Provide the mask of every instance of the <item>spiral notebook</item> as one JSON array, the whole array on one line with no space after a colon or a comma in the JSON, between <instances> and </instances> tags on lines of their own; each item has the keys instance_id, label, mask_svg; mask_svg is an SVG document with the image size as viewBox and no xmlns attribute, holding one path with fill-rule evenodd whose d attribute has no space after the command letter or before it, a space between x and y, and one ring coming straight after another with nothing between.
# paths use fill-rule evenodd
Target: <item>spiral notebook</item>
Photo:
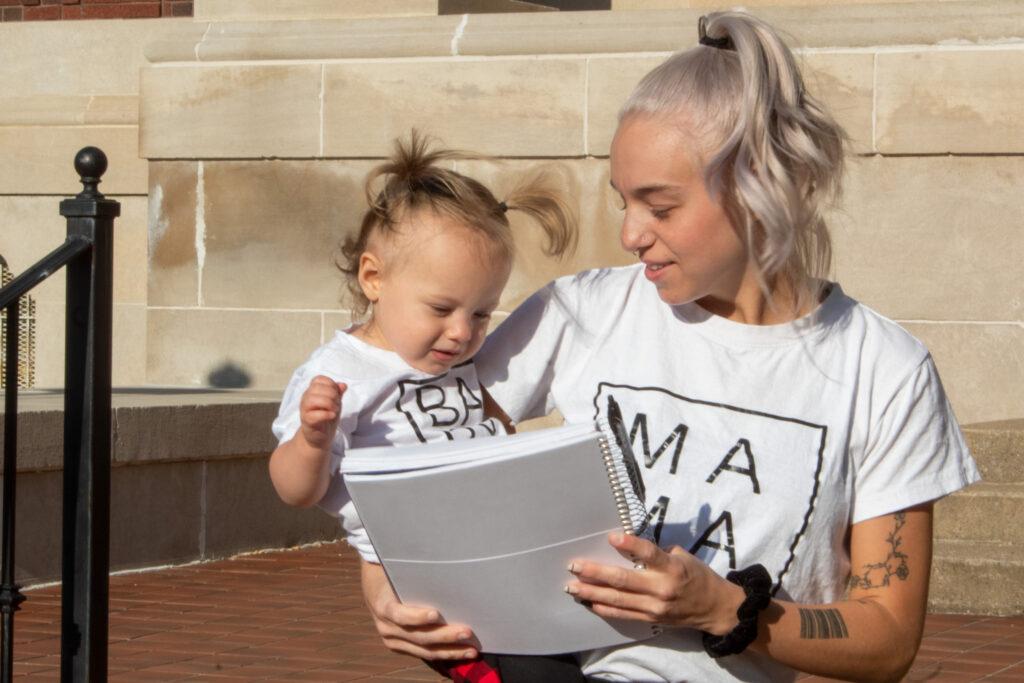
<instances>
[{"instance_id":1,"label":"spiral notebook","mask_svg":"<svg viewBox=\"0 0 1024 683\"><path fill-rule=\"evenodd\" d=\"M548 654L598 648L644 639L656 634L650 623L601 619L563 591L571 577L566 568L571 559L585 558L613 565L632 566L607 543L608 532L643 533L646 521L642 484L621 425L568 425L529 433L402 447L353 449L344 457L341 467L352 499L395 592L404 603L436 606L447 621L469 624L479 639L483 651L498 653Z\"/></svg>"}]
</instances>

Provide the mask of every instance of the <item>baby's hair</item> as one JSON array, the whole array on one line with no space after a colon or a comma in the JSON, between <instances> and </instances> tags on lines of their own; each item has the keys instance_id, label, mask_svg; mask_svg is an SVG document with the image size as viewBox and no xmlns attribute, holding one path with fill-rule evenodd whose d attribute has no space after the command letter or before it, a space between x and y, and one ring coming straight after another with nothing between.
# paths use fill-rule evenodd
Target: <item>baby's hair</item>
<instances>
[{"instance_id":1,"label":"baby's hair","mask_svg":"<svg viewBox=\"0 0 1024 683\"><path fill-rule=\"evenodd\" d=\"M479 158L465 153L435 147L430 140L413 130L407 141L396 139L393 156L371 171L364 182L368 206L357 234L343 241L337 265L345 276L355 312L361 315L370 305L359 285L358 276L360 259L374 234L386 237L395 235L401 226L409 227L405 219L415 212L425 209L450 217L484 237L510 263L514 255L514 242L507 214L511 210L522 211L538 223L546 235L545 254L559 258L574 252L578 234L576 214L561 193L553 188L548 173L541 171L529 175L501 202L481 183L442 164L449 162Z\"/></svg>"},{"instance_id":2,"label":"baby's hair","mask_svg":"<svg viewBox=\"0 0 1024 683\"><path fill-rule=\"evenodd\" d=\"M708 14L701 22L707 33L698 47L676 54L647 74L619 112L620 121L635 113L673 116L702 143L707 188L722 200L737 228L742 230L758 268L762 288L769 292L769 285L780 273L789 277L799 293L797 305L805 303L805 296L816 296L816 282L828 274L831 264L831 241L823 212L840 197L846 135L821 104L807 93L794 56L771 25L741 11Z\"/></svg>"}]
</instances>

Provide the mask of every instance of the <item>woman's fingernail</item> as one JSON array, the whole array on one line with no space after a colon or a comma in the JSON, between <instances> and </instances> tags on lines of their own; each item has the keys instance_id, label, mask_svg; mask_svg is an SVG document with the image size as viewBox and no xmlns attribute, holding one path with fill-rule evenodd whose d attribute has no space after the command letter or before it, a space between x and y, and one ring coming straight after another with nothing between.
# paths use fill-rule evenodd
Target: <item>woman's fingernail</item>
<instances>
[{"instance_id":1,"label":"woman's fingernail","mask_svg":"<svg viewBox=\"0 0 1024 683\"><path fill-rule=\"evenodd\" d=\"M458 634L458 639L461 640L468 640L471 636L472 635L468 632L464 631Z\"/></svg>"},{"instance_id":2,"label":"woman's fingernail","mask_svg":"<svg viewBox=\"0 0 1024 683\"><path fill-rule=\"evenodd\" d=\"M468 650L463 653L463 658L466 659L474 659L477 655L477 653L473 650Z\"/></svg>"},{"instance_id":3,"label":"woman's fingernail","mask_svg":"<svg viewBox=\"0 0 1024 683\"><path fill-rule=\"evenodd\" d=\"M577 569L576 565L574 562L570 562L568 566L567 565L567 570L572 573L576 573Z\"/></svg>"},{"instance_id":4,"label":"woman's fingernail","mask_svg":"<svg viewBox=\"0 0 1024 683\"><path fill-rule=\"evenodd\" d=\"M618 533L615 533L611 534L610 539L613 543L621 543L623 539L623 538L622 534Z\"/></svg>"},{"instance_id":5,"label":"woman's fingernail","mask_svg":"<svg viewBox=\"0 0 1024 683\"><path fill-rule=\"evenodd\" d=\"M579 591L578 587L574 585L566 585L564 588L565 592L571 595L576 595Z\"/></svg>"}]
</instances>

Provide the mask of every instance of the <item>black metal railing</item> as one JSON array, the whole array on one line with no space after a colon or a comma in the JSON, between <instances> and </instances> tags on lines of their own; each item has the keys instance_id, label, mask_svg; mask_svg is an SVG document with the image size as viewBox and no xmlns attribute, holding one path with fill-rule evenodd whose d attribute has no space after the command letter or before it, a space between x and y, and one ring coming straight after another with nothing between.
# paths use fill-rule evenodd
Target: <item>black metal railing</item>
<instances>
[{"instance_id":1,"label":"black metal railing","mask_svg":"<svg viewBox=\"0 0 1024 683\"><path fill-rule=\"evenodd\" d=\"M63 489L61 663L62 682L106 681L107 669L110 469L111 437L111 374L113 223L120 214L120 204L103 196L97 189L108 162L102 150L88 146L77 153L74 164L84 188L81 193L60 203L60 212L67 220L67 240L0 290L0 307L7 312L2 531L2 572L0 576L0 610L3 633L0 657L0 683L8 683L13 677L14 614L25 599L15 581L15 500L18 380L18 323L20 298L60 268L66 266L66 318Z\"/></svg>"}]
</instances>

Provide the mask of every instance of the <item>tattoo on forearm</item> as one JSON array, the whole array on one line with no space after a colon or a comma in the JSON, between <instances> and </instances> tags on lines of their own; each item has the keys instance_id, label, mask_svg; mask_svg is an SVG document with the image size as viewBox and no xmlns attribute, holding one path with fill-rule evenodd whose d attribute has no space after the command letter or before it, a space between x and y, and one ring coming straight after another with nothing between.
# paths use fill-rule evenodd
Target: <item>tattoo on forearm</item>
<instances>
[{"instance_id":1,"label":"tattoo on forearm","mask_svg":"<svg viewBox=\"0 0 1024 683\"><path fill-rule=\"evenodd\" d=\"M905 523L906 514L902 512L894 514L895 527L886 539L890 547L888 555L883 561L876 563L863 565L861 573L851 575L849 588L871 589L889 586L893 576L904 582L909 577L910 573L907 562L908 556L901 551L902 542L900 532Z\"/></svg>"},{"instance_id":2,"label":"tattoo on forearm","mask_svg":"<svg viewBox=\"0 0 1024 683\"><path fill-rule=\"evenodd\" d=\"M849 634L844 619L838 609L830 608L818 609L798 608L801 620L800 638L805 639L834 639L847 638Z\"/></svg>"}]
</instances>

